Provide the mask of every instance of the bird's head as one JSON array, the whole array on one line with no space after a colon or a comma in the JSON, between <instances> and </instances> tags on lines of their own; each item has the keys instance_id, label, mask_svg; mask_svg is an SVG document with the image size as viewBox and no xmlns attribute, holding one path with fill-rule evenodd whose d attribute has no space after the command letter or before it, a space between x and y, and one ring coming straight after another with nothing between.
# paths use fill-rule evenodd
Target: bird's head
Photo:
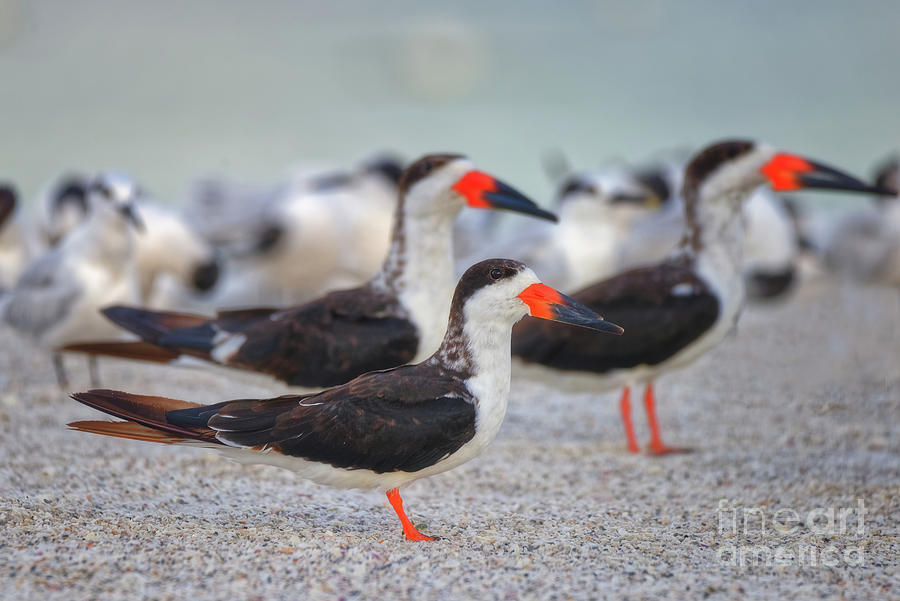
<instances>
[{"instance_id":1,"label":"bird's head","mask_svg":"<svg viewBox=\"0 0 900 601\"><path fill-rule=\"evenodd\" d=\"M658 209L664 199L623 170L607 169L600 171L570 174L564 181L559 192L560 213L563 217L582 221L586 219L607 219L613 214L631 218L643 216Z\"/></svg>"},{"instance_id":2,"label":"bird's head","mask_svg":"<svg viewBox=\"0 0 900 601\"><path fill-rule=\"evenodd\" d=\"M404 171L404 164L403 160L393 153L382 152L372 156L363 162L360 169L363 175L379 177L386 182L395 187L398 186Z\"/></svg>"},{"instance_id":3,"label":"bird's head","mask_svg":"<svg viewBox=\"0 0 900 601\"><path fill-rule=\"evenodd\" d=\"M424 216L438 212L456 213L464 206L486 209L504 209L556 221L556 216L539 208L535 203L510 186L488 174L475 169L471 161L462 155L452 154L430 154L419 159L406 168L399 182L399 192L407 214Z\"/></svg>"},{"instance_id":4,"label":"bird's head","mask_svg":"<svg viewBox=\"0 0 900 601\"><path fill-rule=\"evenodd\" d=\"M686 168L684 188L686 199L692 189L710 199L727 198L742 200L751 190L761 185L769 185L773 191L783 192L810 189L834 190L876 194L883 194L885 191L829 166L798 155L780 151L766 144L747 140L728 140L710 145L696 154Z\"/></svg>"},{"instance_id":5,"label":"bird's head","mask_svg":"<svg viewBox=\"0 0 900 601\"><path fill-rule=\"evenodd\" d=\"M88 188L89 199L93 205L113 210L127 220L139 231L143 231L144 225L138 214L136 207L138 200L142 197L142 193L138 185L128 176L120 172L108 171L99 174L92 180Z\"/></svg>"},{"instance_id":6,"label":"bird's head","mask_svg":"<svg viewBox=\"0 0 900 601\"><path fill-rule=\"evenodd\" d=\"M45 197L43 233L49 246L56 246L65 236L85 219L89 211L87 196L88 192L88 181L80 175L74 174L66 174L61 176L52 183Z\"/></svg>"},{"instance_id":7,"label":"bird's head","mask_svg":"<svg viewBox=\"0 0 900 601\"><path fill-rule=\"evenodd\" d=\"M461 308L467 322L477 322L486 320L508 322L510 327L521 318L528 315L539 318L566 323L616 335L623 334L622 328L605 320L586 306L542 283L531 269L521 262L507 259L488 259L471 266L460 279L454 297L454 306Z\"/></svg>"}]
</instances>

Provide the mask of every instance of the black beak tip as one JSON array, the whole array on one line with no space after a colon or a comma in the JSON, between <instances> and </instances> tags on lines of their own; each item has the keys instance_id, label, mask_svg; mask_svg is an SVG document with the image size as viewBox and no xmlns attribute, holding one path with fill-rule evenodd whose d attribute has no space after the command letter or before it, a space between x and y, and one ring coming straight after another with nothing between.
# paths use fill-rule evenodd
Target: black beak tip
<instances>
[{"instance_id":1,"label":"black beak tip","mask_svg":"<svg viewBox=\"0 0 900 601\"><path fill-rule=\"evenodd\" d=\"M537 204L526 196L507 184L500 181L495 181L496 191L485 194L485 198L497 208L510 210L555 222L558 222L558 217L553 213L540 208Z\"/></svg>"},{"instance_id":2,"label":"black beak tip","mask_svg":"<svg viewBox=\"0 0 900 601\"><path fill-rule=\"evenodd\" d=\"M536 214L536 216L555 223L559 223L559 217L555 214L551 212L539 209L537 209L541 212Z\"/></svg>"},{"instance_id":3,"label":"black beak tip","mask_svg":"<svg viewBox=\"0 0 900 601\"><path fill-rule=\"evenodd\" d=\"M554 306L554 311L557 320L566 323L605 333L616 335L623 335L624 329L618 325L605 320L589 308L568 297L563 296L567 304Z\"/></svg>"}]
</instances>

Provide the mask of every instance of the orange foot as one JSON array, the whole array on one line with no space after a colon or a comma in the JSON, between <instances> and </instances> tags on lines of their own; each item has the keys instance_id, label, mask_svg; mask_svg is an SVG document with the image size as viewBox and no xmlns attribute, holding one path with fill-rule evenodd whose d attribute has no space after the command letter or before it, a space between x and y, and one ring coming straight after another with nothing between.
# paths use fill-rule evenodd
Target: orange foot
<instances>
[{"instance_id":1,"label":"orange foot","mask_svg":"<svg viewBox=\"0 0 900 601\"><path fill-rule=\"evenodd\" d=\"M426 535L420 532L413 527L410 532L404 527L404 534L406 539L410 541L428 541L443 540L439 537L435 537Z\"/></svg>"},{"instance_id":2,"label":"orange foot","mask_svg":"<svg viewBox=\"0 0 900 601\"><path fill-rule=\"evenodd\" d=\"M647 449L649 454L656 456L671 454L685 453L689 453L693 451L693 449L688 447L672 447L665 444L660 441L651 441Z\"/></svg>"},{"instance_id":3,"label":"orange foot","mask_svg":"<svg viewBox=\"0 0 900 601\"><path fill-rule=\"evenodd\" d=\"M403 506L399 492L397 488L389 490L386 494L388 499L398 516L401 522L404 534L407 540L414 541L428 541L441 540L440 537L434 537L426 535L418 531L406 515Z\"/></svg>"}]
</instances>

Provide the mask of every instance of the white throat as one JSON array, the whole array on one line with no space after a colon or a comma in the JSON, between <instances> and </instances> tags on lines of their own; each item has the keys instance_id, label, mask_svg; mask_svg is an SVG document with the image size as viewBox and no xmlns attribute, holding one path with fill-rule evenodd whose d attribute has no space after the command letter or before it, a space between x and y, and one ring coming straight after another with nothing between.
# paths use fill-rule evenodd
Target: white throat
<instances>
[{"instance_id":1,"label":"white throat","mask_svg":"<svg viewBox=\"0 0 900 601\"><path fill-rule=\"evenodd\" d=\"M410 318L419 330L419 345L413 362L422 361L438 349L446 331L447 321L454 289L452 225L458 211L451 208L422 215L403 215L403 222L394 226L402 228L402 240L395 240L381 272L375 281L375 286L392 290L409 313Z\"/></svg>"},{"instance_id":2,"label":"white throat","mask_svg":"<svg viewBox=\"0 0 900 601\"><path fill-rule=\"evenodd\" d=\"M465 344L466 357L458 357L459 363L446 365L452 369L468 369L471 374L466 383L470 392L476 400L476 435L460 451L455 459L461 462L473 457L493 441L501 426L507 410L510 387L511 369L511 339L512 325L523 312L504 319L495 315L492 319L480 319L466 306L462 337L456 341Z\"/></svg>"},{"instance_id":3,"label":"white throat","mask_svg":"<svg viewBox=\"0 0 900 601\"><path fill-rule=\"evenodd\" d=\"M693 209L693 216L687 216L687 232L677 252L693 257L698 274L721 299L721 322L730 329L736 321L744 302L745 293L743 271L744 227L742 211L742 205L752 191L752 187L721 189L714 181L700 187Z\"/></svg>"}]
</instances>

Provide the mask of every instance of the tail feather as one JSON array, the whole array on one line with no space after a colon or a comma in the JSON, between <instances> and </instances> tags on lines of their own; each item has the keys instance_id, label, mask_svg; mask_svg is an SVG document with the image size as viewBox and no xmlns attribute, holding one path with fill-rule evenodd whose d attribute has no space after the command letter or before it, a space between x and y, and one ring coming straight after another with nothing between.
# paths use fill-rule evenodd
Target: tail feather
<instances>
[{"instance_id":1,"label":"tail feather","mask_svg":"<svg viewBox=\"0 0 900 601\"><path fill-rule=\"evenodd\" d=\"M101 421L80 421L69 423L68 427L74 430L114 437L168 444L176 444L186 442L187 438L178 436L133 422L119 421Z\"/></svg>"},{"instance_id":2,"label":"tail feather","mask_svg":"<svg viewBox=\"0 0 900 601\"><path fill-rule=\"evenodd\" d=\"M145 341L158 345L162 337L176 330L195 328L203 325L208 321L207 317L191 314L164 312L157 312L138 308L118 305L105 308L101 311L107 318L121 327L136 334Z\"/></svg>"},{"instance_id":3,"label":"tail feather","mask_svg":"<svg viewBox=\"0 0 900 601\"><path fill-rule=\"evenodd\" d=\"M200 404L162 397L131 394L124 392L109 390L92 390L87 392L73 394L72 398L86 405L127 421L125 422L74 422L68 426L76 429L114 436L130 438L142 436L141 440L152 440L156 442L176 442L194 440L218 444L214 431L208 428L186 424L173 424L167 418L167 412L202 407ZM144 431L148 429L158 431L163 434L151 436ZM130 423L141 426L141 429L120 424ZM117 424L98 428L97 424Z\"/></svg>"},{"instance_id":4,"label":"tail feather","mask_svg":"<svg viewBox=\"0 0 900 601\"><path fill-rule=\"evenodd\" d=\"M98 342L74 344L63 346L58 350L69 352L75 352L93 355L100 355L119 358L140 360L161 363L170 363L175 360L181 355L176 351L161 347L142 341L135 342Z\"/></svg>"}]
</instances>

